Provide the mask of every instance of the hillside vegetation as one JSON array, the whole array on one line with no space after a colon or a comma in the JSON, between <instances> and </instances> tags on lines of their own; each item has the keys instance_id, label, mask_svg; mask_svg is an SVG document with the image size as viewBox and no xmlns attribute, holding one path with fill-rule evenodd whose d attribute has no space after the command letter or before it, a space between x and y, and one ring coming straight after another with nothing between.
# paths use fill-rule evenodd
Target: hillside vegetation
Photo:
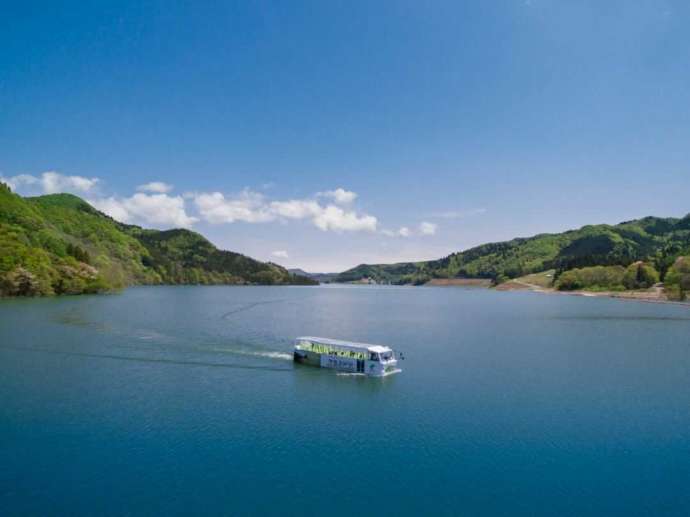
<instances>
[{"instance_id":1,"label":"hillside vegetation","mask_svg":"<svg viewBox=\"0 0 690 517\"><path fill-rule=\"evenodd\" d=\"M690 291L690 256L679 257L675 262L666 275L665 280L665 289L670 298L678 300L686 300Z\"/></svg>"},{"instance_id":2,"label":"hillside vegetation","mask_svg":"<svg viewBox=\"0 0 690 517\"><path fill-rule=\"evenodd\" d=\"M625 268L619 265L609 266L596 266L581 268L577 268L563 272L558 278L554 286L560 290L579 290L583 289L597 291L615 291L648 289L659 282L659 275L654 267L643 262L636 262Z\"/></svg>"},{"instance_id":3,"label":"hillside vegetation","mask_svg":"<svg viewBox=\"0 0 690 517\"><path fill-rule=\"evenodd\" d=\"M487 278L497 284L516 278L553 269L556 282L567 272L558 285L561 289L569 289L576 285L607 287L613 285L621 289L641 288L655 278L664 279L670 270L672 283L681 274L674 271L687 267L688 260L677 263L679 257L690 254L690 214L682 219L649 217L616 225L592 225L558 234L543 234L528 238L518 238L510 241L486 244L436 260L421 262L384 265L360 265L339 275L336 281L347 282L368 278L381 283L410 284L422 284L434 278ZM642 269L638 266L628 271L629 266L642 262ZM587 268L605 267L592 272ZM636 278L635 282L631 281L631 274Z\"/></svg>"},{"instance_id":4,"label":"hillside vegetation","mask_svg":"<svg viewBox=\"0 0 690 517\"><path fill-rule=\"evenodd\" d=\"M25 199L11 192L9 188L0 182L0 295L5 296L92 293L140 284L314 284L312 280L289 272L278 265L260 262L240 254L219 250L200 234L187 230L156 231L119 223L77 197L69 194L56 194Z\"/></svg>"}]
</instances>

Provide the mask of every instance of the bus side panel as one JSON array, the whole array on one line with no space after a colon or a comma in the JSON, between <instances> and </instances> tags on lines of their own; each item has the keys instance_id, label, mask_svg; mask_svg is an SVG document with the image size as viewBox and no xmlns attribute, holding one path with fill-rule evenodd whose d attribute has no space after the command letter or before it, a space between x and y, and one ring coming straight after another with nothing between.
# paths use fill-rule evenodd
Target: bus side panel
<instances>
[{"instance_id":1,"label":"bus side panel","mask_svg":"<svg viewBox=\"0 0 690 517\"><path fill-rule=\"evenodd\" d=\"M325 368L330 368L339 370L343 371L356 372L357 368L357 360L353 358L340 356L336 356L325 354L321 355L321 366Z\"/></svg>"}]
</instances>

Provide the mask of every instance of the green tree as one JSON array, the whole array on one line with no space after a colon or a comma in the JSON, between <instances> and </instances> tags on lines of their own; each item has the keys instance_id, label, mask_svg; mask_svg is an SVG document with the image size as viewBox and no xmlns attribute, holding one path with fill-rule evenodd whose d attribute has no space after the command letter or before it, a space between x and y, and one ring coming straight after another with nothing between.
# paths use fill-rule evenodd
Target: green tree
<instances>
[{"instance_id":1,"label":"green tree","mask_svg":"<svg viewBox=\"0 0 690 517\"><path fill-rule=\"evenodd\" d=\"M659 282L659 274L653 266L640 261L639 261L632 264L626 268L625 274L623 279L623 283L627 289L646 289L651 287L655 284Z\"/></svg>"},{"instance_id":2,"label":"green tree","mask_svg":"<svg viewBox=\"0 0 690 517\"><path fill-rule=\"evenodd\" d=\"M668 271L664 283L666 293L671 299L685 300L690 292L690 256L679 257Z\"/></svg>"},{"instance_id":3,"label":"green tree","mask_svg":"<svg viewBox=\"0 0 690 517\"><path fill-rule=\"evenodd\" d=\"M577 268L562 273L556 281L556 288L560 290L575 290L579 289L594 290L624 290L623 283L626 269L621 266L595 266L593 267Z\"/></svg>"},{"instance_id":4,"label":"green tree","mask_svg":"<svg viewBox=\"0 0 690 517\"><path fill-rule=\"evenodd\" d=\"M2 288L3 292L10 296L34 296L42 294L40 283L34 274L22 267L17 267L16 269L5 275Z\"/></svg>"}]
</instances>

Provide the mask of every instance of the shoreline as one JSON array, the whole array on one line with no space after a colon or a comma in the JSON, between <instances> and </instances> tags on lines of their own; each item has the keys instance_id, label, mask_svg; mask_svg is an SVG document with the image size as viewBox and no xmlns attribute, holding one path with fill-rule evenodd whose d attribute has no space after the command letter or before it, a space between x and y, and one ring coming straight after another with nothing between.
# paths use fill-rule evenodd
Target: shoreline
<instances>
[{"instance_id":1,"label":"shoreline","mask_svg":"<svg viewBox=\"0 0 690 517\"><path fill-rule=\"evenodd\" d=\"M526 291L549 295L557 295L576 296L594 298L609 298L628 301L635 301L648 303L677 305L681 306L690 307L690 301L682 301L670 300L666 298L661 288L654 288L653 290L643 291L586 291L582 290L570 291L560 291L553 288L548 288L519 281L512 280L493 288L498 291Z\"/></svg>"},{"instance_id":2,"label":"shoreline","mask_svg":"<svg viewBox=\"0 0 690 517\"><path fill-rule=\"evenodd\" d=\"M483 288L505 292L529 292L550 295L576 296L590 298L608 298L629 301L635 301L648 303L677 305L690 308L690 300L680 301L667 299L663 293L663 289L659 287L646 291L560 291L556 289L532 284L518 280L511 280L492 288L482 279L449 279L441 279L442 281L424 283L421 287L468 287ZM136 284L113 290L109 290L96 293L71 293L37 296L0 296L0 301L31 299L53 299L69 297L111 295L118 294L130 288L163 287L315 287L327 285L358 286L382 284L348 283L337 283L327 282L316 284L185 284ZM411 284L399 285L396 287L418 287Z\"/></svg>"},{"instance_id":3,"label":"shoreline","mask_svg":"<svg viewBox=\"0 0 690 517\"><path fill-rule=\"evenodd\" d=\"M492 282L488 279L474 278L451 278L449 279L432 279L423 284L423 286L450 287L460 286L464 287L468 286L475 287L490 287Z\"/></svg>"}]
</instances>

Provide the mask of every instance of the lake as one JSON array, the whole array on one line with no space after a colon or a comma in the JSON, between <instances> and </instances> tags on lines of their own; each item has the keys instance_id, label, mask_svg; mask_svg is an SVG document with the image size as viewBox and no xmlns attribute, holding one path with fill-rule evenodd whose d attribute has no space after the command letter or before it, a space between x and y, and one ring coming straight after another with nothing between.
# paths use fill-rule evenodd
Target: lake
<instances>
[{"instance_id":1,"label":"lake","mask_svg":"<svg viewBox=\"0 0 690 517\"><path fill-rule=\"evenodd\" d=\"M605 299L440 287L137 287L112 295L0 301L0 506L2 515L256 515L689 515L690 509L690 307ZM386 344L404 352L403 372L380 380L292 364L292 339L301 334Z\"/></svg>"}]
</instances>

